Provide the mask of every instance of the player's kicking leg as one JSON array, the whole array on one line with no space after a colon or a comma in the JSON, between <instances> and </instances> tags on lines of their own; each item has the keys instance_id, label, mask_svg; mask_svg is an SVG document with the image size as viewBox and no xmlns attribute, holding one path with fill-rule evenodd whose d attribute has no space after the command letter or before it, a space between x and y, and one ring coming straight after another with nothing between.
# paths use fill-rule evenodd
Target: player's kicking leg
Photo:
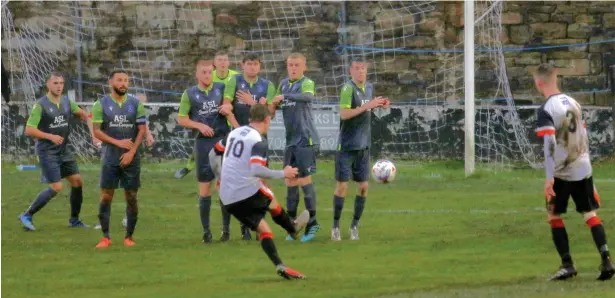
<instances>
[{"instance_id":1,"label":"player's kicking leg","mask_svg":"<svg viewBox=\"0 0 615 298\"><path fill-rule=\"evenodd\" d=\"M181 179L183 178L191 171L195 168L195 153L193 153L190 157L185 167L177 170L175 174L175 178L177 179Z\"/></svg>"}]
</instances>

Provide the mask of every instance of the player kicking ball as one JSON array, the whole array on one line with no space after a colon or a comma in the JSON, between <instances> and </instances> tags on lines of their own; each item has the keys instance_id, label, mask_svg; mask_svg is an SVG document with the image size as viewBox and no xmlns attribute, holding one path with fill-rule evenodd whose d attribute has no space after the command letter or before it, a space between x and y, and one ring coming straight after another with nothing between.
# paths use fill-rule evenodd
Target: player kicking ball
<instances>
[{"instance_id":1,"label":"player kicking ball","mask_svg":"<svg viewBox=\"0 0 615 298\"><path fill-rule=\"evenodd\" d=\"M102 98L95 103L92 109L95 136L102 142L102 161L100 185L101 190L100 194L99 217L103 237L95 248L106 248L112 244L109 230L111 206L115 190L121 184L124 190L126 205L127 224L124 245L129 246L134 246L133 235L138 219L138 209L137 194L140 187L140 153L138 149L146 136L146 115L144 105L134 96L127 94L129 79L128 74L121 70L114 70L109 76L109 82L111 89L111 94Z\"/></svg>"},{"instance_id":2,"label":"player kicking ball","mask_svg":"<svg viewBox=\"0 0 615 298\"><path fill-rule=\"evenodd\" d=\"M71 185L70 201L71 215L68 223L69 227L76 227L85 228L90 227L80 221L79 216L81 209L83 198L82 186L83 182L69 142L71 119L75 116L89 123L88 114L78 107L76 103L62 94L64 86L64 76L59 73L53 73L47 78L46 85L48 91L47 95L39 99L33 108L27 123L25 133L29 136L36 138L36 151L38 155L42 173L42 181L48 183L48 188L40 192L27 210L20 215L19 219L26 230L35 231L32 216L40 210L63 189L62 179L65 178Z\"/></svg>"},{"instance_id":3,"label":"player kicking ball","mask_svg":"<svg viewBox=\"0 0 615 298\"><path fill-rule=\"evenodd\" d=\"M543 95L547 100L537 111L537 135L544 138L544 148L546 179L544 186L544 192L553 241L562 261L560 268L549 280L564 280L577 276L577 271L573 263L569 247L569 241L564 222L560 215L566 213L570 195L576 206L577 212L582 213L585 221L590 230L602 260L598 280L610 280L615 273L607 244L605 229L596 211L600 206L600 200L592 180L592 168L589 156L587 131L582 117L582 108L578 102L558 89L556 69L551 64L541 64L534 74L534 80L537 91Z\"/></svg>"},{"instance_id":4,"label":"player kicking ball","mask_svg":"<svg viewBox=\"0 0 615 298\"><path fill-rule=\"evenodd\" d=\"M350 228L350 240L359 240L358 224L364 209L368 190L368 184L370 172L370 153L369 149L371 142L371 109L379 107L388 107L388 99L381 97L372 98L374 89L372 84L366 81L368 67L367 62L361 59L357 59L351 62L350 69L351 80L344 85L340 94L340 122L339 147L336 153L335 172L337 182L333 199L334 205L334 220L331 235L331 240L340 242L341 238L339 223L351 174L354 181L358 183L358 193L355 198L353 219Z\"/></svg>"},{"instance_id":5,"label":"player kicking ball","mask_svg":"<svg viewBox=\"0 0 615 298\"><path fill-rule=\"evenodd\" d=\"M267 212L271 214L273 221L285 229L294 240L309 222L309 211L305 211L293 221L274 197L272 191L263 184L261 179L296 179L299 170L288 165L282 170L271 170L266 166L268 146L262 136L268 131L271 119L267 106L258 103L250 108L250 123L232 131L226 139L222 139L216 146L216 152L224 155L222 162L220 196L224 205L231 214L252 230L257 232L262 247L269 258L274 264L279 275L287 279L299 279L306 278L303 274L285 266L278 255L271 229L264 219ZM211 164L217 162L212 159Z\"/></svg>"}]
</instances>

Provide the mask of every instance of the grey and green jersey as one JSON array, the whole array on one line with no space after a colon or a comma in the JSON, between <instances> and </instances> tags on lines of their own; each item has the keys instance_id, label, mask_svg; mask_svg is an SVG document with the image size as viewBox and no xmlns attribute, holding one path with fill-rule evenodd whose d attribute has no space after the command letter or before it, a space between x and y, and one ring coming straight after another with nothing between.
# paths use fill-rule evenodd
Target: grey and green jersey
<instances>
[{"instance_id":1,"label":"grey and green jersey","mask_svg":"<svg viewBox=\"0 0 615 298\"><path fill-rule=\"evenodd\" d=\"M36 139L36 152L40 155L51 155L62 156L64 160L73 160L73 152L69 145L70 123L74 113L77 113L80 109L75 102L63 95L57 103L53 101L46 96L42 96L35 104L26 125L36 128L43 132L60 136L64 139L63 143L58 145L46 139Z\"/></svg>"},{"instance_id":2,"label":"grey and green jersey","mask_svg":"<svg viewBox=\"0 0 615 298\"><path fill-rule=\"evenodd\" d=\"M214 130L214 138L226 136L230 130L226 117L219 113L219 109L223 102L225 84L221 83L213 82L207 89L203 89L198 85L189 88L184 91L181 101L178 116L188 116L193 121L205 124ZM198 133L198 138L209 138Z\"/></svg>"},{"instance_id":3,"label":"grey and green jersey","mask_svg":"<svg viewBox=\"0 0 615 298\"><path fill-rule=\"evenodd\" d=\"M338 144L338 149L346 151L353 150L362 150L370 147L371 141L371 111L366 111L352 118L344 120L340 120L340 130ZM340 93L340 109L355 109L367 103L372 99L373 93L373 85L367 81L363 86L358 86L352 81L344 84Z\"/></svg>"},{"instance_id":4,"label":"grey and green jersey","mask_svg":"<svg viewBox=\"0 0 615 298\"><path fill-rule=\"evenodd\" d=\"M233 77L238 74L238 72L234 70L230 69L228 69L227 76L223 78L221 78L218 76L218 72L215 70L214 69L213 76L213 82L224 83L224 84L228 83L231 79Z\"/></svg>"},{"instance_id":5,"label":"grey and green jersey","mask_svg":"<svg viewBox=\"0 0 615 298\"><path fill-rule=\"evenodd\" d=\"M257 101L262 97L266 98L268 101L272 100L276 92L273 83L266 79L259 77L258 76L256 81L252 83L247 81L243 75L244 74L237 74L230 79L226 84L224 97L232 99L233 107L233 112L237 121L241 127L249 124L249 114L251 106L242 102L238 99L236 99L236 93L239 91L245 91L252 94L253 100Z\"/></svg>"},{"instance_id":6,"label":"grey and green jersey","mask_svg":"<svg viewBox=\"0 0 615 298\"><path fill-rule=\"evenodd\" d=\"M127 139L135 140L138 133L138 125L146 125L146 117L145 108L142 102L135 96L131 94L125 94L121 102L108 95L97 101L92 108L92 122L101 124L101 131L110 137L118 140ZM117 165L121 156L126 150L109 143L103 143L102 152L102 158L104 164ZM139 155L138 149L134 159L138 161Z\"/></svg>"},{"instance_id":7,"label":"grey and green jersey","mask_svg":"<svg viewBox=\"0 0 615 298\"><path fill-rule=\"evenodd\" d=\"M300 147L309 146L319 143L319 137L313 122L312 107L312 101L316 99L314 96L315 92L315 86L313 81L307 77L303 77L296 81L290 81L288 77L280 82L277 90L276 95L283 95L284 99L280 103L278 107L282 109L283 116L286 133L286 146L296 146ZM272 99L267 102L272 104Z\"/></svg>"}]
</instances>

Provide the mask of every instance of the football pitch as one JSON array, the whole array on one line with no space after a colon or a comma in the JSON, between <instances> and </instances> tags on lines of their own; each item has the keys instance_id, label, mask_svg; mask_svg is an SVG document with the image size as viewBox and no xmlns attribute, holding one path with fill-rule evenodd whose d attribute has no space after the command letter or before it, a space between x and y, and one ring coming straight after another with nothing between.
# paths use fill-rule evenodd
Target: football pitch
<instances>
[{"instance_id":1,"label":"football pitch","mask_svg":"<svg viewBox=\"0 0 615 298\"><path fill-rule=\"evenodd\" d=\"M512 170L495 173L481 172L470 178L463 177L463 162L397 163L398 173L396 180L389 184L372 183L360 227L361 241L350 241L348 231L354 203L354 187L349 189L341 221L343 242L330 241L330 229L332 222L333 162L320 161L314 178L317 195L317 216L322 228L313 243L285 242L283 230L270 220L279 254L285 264L305 274L306 280L288 281L276 276L274 268L256 240L248 242L240 240L238 221L232 219L230 243L218 243L221 220L215 193L212 207L213 245L202 245L197 196L197 185L193 172L180 181L173 178L174 171L184 163L146 164L142 173L142 188L139 193L140 211L135 237L136 247L124 247L122 221L125 205L122 192L117 192L111 215L112 247L102 250L93 249L102 235L98 229L68 229L70 185L33 218L37 231L25 232L16 218L44 186L39 184L39 171L17 172L14 167L4 164L2 174L2 297L362 297L614 297L615 281L596 282L600 259L588 229L571 202L565 218L572 252L579 274L575 279L563 282L546 282L547 277L558 269L559 258L552 243L550 230L544 210L542 190L544 175L542 170ZM609 244L615 247L615 163L611 161L594 164L595 184L602 198L602 208L599 213L605 225ZM80 165L85 182L82 220L93 226L97 223L99 169L94 165ZM276 197L285 205L285 189L282 181L271 181ZM304 210L303 199L299 210Z\"/></svg>"}]
</instances>

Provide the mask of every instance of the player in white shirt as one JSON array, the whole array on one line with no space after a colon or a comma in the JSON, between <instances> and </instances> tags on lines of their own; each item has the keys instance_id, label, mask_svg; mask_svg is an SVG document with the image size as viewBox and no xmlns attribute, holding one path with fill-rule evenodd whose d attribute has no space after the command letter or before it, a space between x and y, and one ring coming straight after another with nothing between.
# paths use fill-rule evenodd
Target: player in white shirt
<instances>
[{"instance_id":1,"label":"player in white shirt","mask_svg":"<svg viewBox=\"0 0 615 298\"><path fill-rule=\"evenodd\" d=\"M292 238L296 239L309 221L309 212L306 210L293 221L274 197L273 192L263 184L263 179L296 179L299 169L289 166L281 170L272 170L267 167L267 143L262 136L268 131L271 119L267 106L257 103L250 108L250 124L235 129L225 138L219 141L210 154L210 163L216 168L220 161L219 155L223 155L220 177L220 198L230 214L237 218L240 222L258 233L262 248L274 264L279 275L287 279L303 279L304 275L283 265L279 257L274 243L271 229L264 219L267 212L271 214L273 221L285 229Z\"/></svg>"},{"instance_id":2,"label":"player in white shirt","mask_svg":"<svg viewBox=\"0 0 615 298\"><path fill-rule=\"evenodd\" d=\"M596 211L600 206L600 200L592 179L592 168L589 156L587 131L582 116L582 108L578 102L558 89L556 69L551 64L541 64L533 75L537 90L548 100L538 109L536 134L544 139L544 150L546 177L544 188L545 197L554 244L562 260L562 266L549 280L564 280L578 275L570 254L567 232L561 214L566 213L569 197L573 199L577 212L582 213L586 223L590 229L594 240L602 259L598 280L609 280L615 273L607 245L605 229Z\"/></svg>"}]
</instances>

